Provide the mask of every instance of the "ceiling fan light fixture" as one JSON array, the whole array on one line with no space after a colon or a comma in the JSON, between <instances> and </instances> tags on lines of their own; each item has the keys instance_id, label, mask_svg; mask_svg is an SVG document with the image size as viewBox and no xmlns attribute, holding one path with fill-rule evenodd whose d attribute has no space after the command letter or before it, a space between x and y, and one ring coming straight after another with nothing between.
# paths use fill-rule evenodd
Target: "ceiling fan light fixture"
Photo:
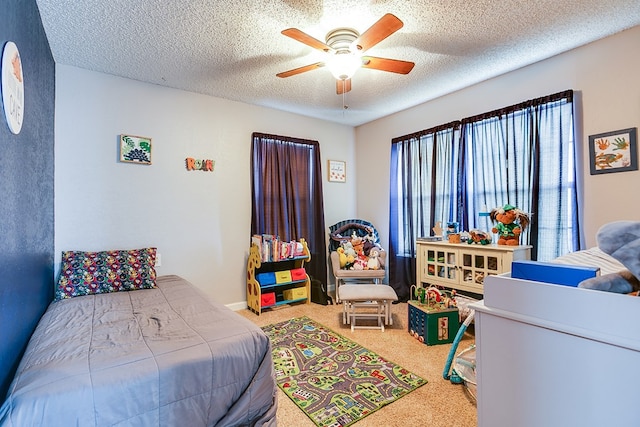
<instances>
[{"instance_id":1,"label":"ceiling fan light fixture","mask_svg":"<svg viewBox=\"0 0 640 427\"><path fill-rule=\"evenodd\" d=\"M360 67L401 74L408 74L414 66L414 62L369 56L364 56L368 50L403 27L402 21L391 13L387 13L378 20L362 34L352 28L344 27L336 28L328 32L323 42L296 28L283 29L282 34L306 45L323 52L325 56L325 60L276 74L277 77L288 77L300 74L324 66L328 68L336 80L336 94L343 95L351 90L351 79Z\"/></svg>"},{"instance_id":2,"label":"ceiling fan light fixture","mask_svg":"<svg viewBox=\"0 0 640 427\"><path fill-rule=\"evenodd\" d=\"M345 80L350 79L361 66L363 64L360 56L348 51L337 51L333 54L332 54L326 64L328 68L334 77L339 80Z\"/></svg>"}]
</instances>

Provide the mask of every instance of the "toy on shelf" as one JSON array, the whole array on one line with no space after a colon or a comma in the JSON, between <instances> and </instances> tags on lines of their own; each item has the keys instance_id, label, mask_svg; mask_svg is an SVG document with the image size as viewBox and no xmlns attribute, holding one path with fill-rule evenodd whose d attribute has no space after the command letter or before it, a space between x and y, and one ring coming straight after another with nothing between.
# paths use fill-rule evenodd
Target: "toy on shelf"
<instances>
[{"instance_id":1,"label":"toy on shelf","mask_svg":"<svg viewBox=\"0 0 640 427\"><path fill-rule=\"evenodd\" d=\"M486 245L491 243L492 239L491 235L487 232L477 229L468 231L468 235L467 244L477 244Z\"/></svg>"},{"instance_id":2,"label":"toy on shelf","mask_svg":"<svg viewBox=\"0 0 640 427\"><path fill-rule=\"evenodd\" d=\"M438 236L442 237L443 235L442 221L438 221L432 229L433 233L434 231L434 236Z\"/></svg>"},{"instance_id":3,"label":"toy on shelf","mask_svg":"<svg viewBox=\"0 0 640 427\"><path fill-rule=\"evenodd\" d=\"M490 217L493 222L496 223L491 232L498 234L498 245L519 246L519 236L529 224L529 215L523 211L509 204L507 204L502 207L493 209L490 213Z\"/></svg>"}]
</instances>

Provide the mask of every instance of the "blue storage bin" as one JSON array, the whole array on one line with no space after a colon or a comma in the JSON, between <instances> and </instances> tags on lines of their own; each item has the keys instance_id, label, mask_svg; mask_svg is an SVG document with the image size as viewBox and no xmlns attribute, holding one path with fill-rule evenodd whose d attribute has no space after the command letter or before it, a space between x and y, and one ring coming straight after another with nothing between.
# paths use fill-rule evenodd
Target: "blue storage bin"
<instances>
[{"instance_id":1,"label":"blue storage bin","mask_svg":"<svg viewBox=\"0 0 640 427\"><path fill-rule=\"evenodd\" d=\"M276 283L276 277L274 272L267 272L263 273L259 273L255 276L260 285L263 286L272 285Z\"/></svg>"},{"instance_id":2,"label":"blue storage bin","mask_svg":"<svg viewBox=\"0 0 640 427\"><path fill-rule=\"evenodd\" d=\"M527 261L516 261L512 262L511 271L511 278L522 279L567 286L577 287L580 282L587 279L599 276L601 270L597 267L581 266L535 261L525 260Z\"/></svg>"}]
</instances>

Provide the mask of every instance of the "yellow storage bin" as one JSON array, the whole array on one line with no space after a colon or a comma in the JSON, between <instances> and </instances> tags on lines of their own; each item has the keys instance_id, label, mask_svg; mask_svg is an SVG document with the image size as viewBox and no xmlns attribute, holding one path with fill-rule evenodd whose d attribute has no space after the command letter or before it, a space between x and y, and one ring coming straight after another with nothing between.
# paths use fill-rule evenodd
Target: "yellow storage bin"
<instances>
[{"instance_id":1,"label":"yellow storage bin","mask_svg":"<svg viewBox=\"0 0 640 427\"><path fill-rule=\"evenodd\" d=\"M293 300L298 299L307 298L307 292L306 287L297 287L299 288L294 288L286 290L283 291L283 295L285 300Z\"/></svg>"},{"instance_id":2,"label":"yellow storage bin","mask_svg":"<svg viewBox=\"0 0 640 427\"><path fill-rule=\"evenodd\" d=\"M275 272L276 283L278 284L290 282L292 281L291 271L289 270L285 270L283 271L279 271Z\"/></svg>"}]
</instances>

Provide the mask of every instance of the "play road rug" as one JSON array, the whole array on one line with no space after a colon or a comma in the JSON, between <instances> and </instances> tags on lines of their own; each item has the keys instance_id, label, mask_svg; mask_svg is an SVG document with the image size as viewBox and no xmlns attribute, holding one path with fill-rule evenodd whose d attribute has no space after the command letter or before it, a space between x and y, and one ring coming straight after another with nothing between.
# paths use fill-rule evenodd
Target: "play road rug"
<instances>
[{"instance_id":1,"label":"play road rug","mask_svg":"<svg viewBox=\"0 0 640 427\"><path fill-rule=\"evenodd\" d=\"M425 384L427 381L327 328L307 317L302 317L262 327L271 340L276 379L279 386L311 419L318 426L348 426Z\"/></svg>"}]
</instances>

